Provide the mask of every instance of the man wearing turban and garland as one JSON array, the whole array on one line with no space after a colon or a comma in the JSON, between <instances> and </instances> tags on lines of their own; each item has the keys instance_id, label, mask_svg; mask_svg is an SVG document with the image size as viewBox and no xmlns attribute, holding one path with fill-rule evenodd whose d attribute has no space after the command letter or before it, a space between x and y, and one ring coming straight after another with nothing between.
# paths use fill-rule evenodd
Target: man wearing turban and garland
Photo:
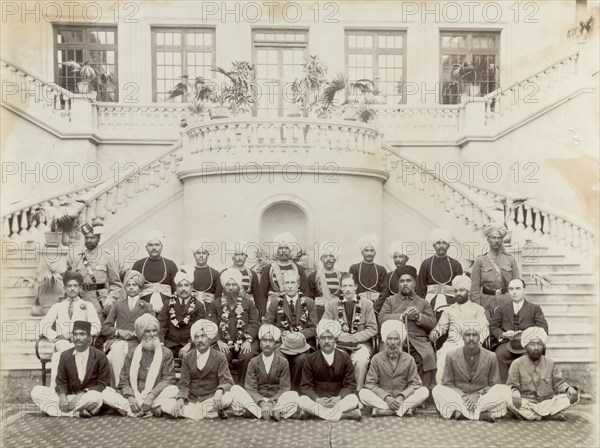
<instances>
[{"instance_id":1,"label":"man wearing turban and garland","mask_svg":"<svg viewBox=\"0 0 600 448\"><path fill-rule=\"evenodd\" d=\"M275 347L281 336L281 331L275 326L268 324L263 324L259 330L258 337L260 341L261 354L251 360L248 366L244 387L235 384L231 390L234 400L245 408L247 412L260 419L279 421L283 418L288 418L297 412L299 397L297 393L290 390L290 373L287 360L282 356L274 351Z\"/></svg>"},{"instance_id":2,"label":"man wearing turban and garland","mask_svg":"<svg viewBox=\"0 0 600 448\"><path fill-rule=\"evenodd\" d=\"M238 269L230 268L220 273L220 282L223 286L223 296L208 304L207 317L219 326L219 336L212 346L226 355L230 366L233 359L238 359L238 384L243 385L245 380L248 362L259 353L258 330L260 324L258 311L253 301L241 295L242 281L242 274Z\"/></svg>"},{"instance_id":3,"label":"man wearing turban and garland","mask_svg":"<svg viewBox=\"0 0 600 448\"><path fill-rule=\"evenodd\" d=\"M506 382L510 365L517 358L526 353L520 340L523 330L533 326L542 328L548 333L548 325L541 307L526 300L525 284L522 279L516 278L507 285L512 301L497 308L489 322L490 332L500 344L494 347L499 366L500 380Z\"/></svg>"},{"instance_id":4,"label":"man wearing turban and garland","mask_svg":"<svg viewBox=\"0 0 600 448\"><path fill-rule=\"evenodd\" d=\"M428 389L424 387L418 374L416 364L413 357L402 351L402 347L407 335L405 326L401 321L392 319L384 322L381 328L381 336L386 349L373 356L367 377L365 387L359 391L359 397L363 404L373 407L373 415L396 415L400 417L412 415L414 409L423 403L429 395Z\"/></svg>"},{"instance_id":5,"label":"man wearing turban and garland","mask_svg":"<svg viewBox=\"0 0 600 448\"><path fill-rule=\"evenodd\" d=\"M371 340L378 333L377 321L372 302L365 298L361 298L356 294L357 286L352 275L348 273L344 273L341 278L342 288L342 295L336 300L330 301L326 306L323 319L335 320L340 323L342 331L337 339L337 349L346 351L350 355L355 375L357 391L361 390L365 383L373 348Z\"/></svg>"},{"instance_id":6,"label":"man wearing turban and garland","mask_svg":"<svg viewBox=\"0 0 600 448\"><path fill-rule=\"evenodd\" d=\"M103 404L102 392L110 384L110 369L107 358L102 351L90 346L91 338L92 324L87 321L76 320L72 325L72 337L74 346L62 352L60 357L55 391L52 387L36 386L32 389L31 396L34 403L46 414L56 417L80 417L87 418L97 414Z\"/></svg>"},{"instance_id":7,"label":"man wearing turban and garland","mask_svg":"<svg viewBox=\"0 0 600 448\"><path fill-rule=\"evenodd\" d=\"M208 265L209 248L215 244L205 239L195 239L189 243L189 247L194 257L195 261L193 288L198 293L198 298L208 304L214 300L217 296L217 292L220 292L222 288L219 271Z\"/></svg>"},{"instance_id":8,"label":"man wearing turban and garland","mask_svg":"<svg viewBox=\"0 0 600 448\"><path fill-rule=\"evenodd\" d=\"M344 414L348 418L359 420L363 417L359 409L360 404L356 391L356 384L351 360L349 355L343 351L336 349L336 341L341 333L341 325L336 320L322 319L317 326L317 335L319 342L319 350L307 356L303 368L299 405L302 410L327 421L339 421Z\"/></svg>"},{"instance_id":9,"label":"man wearing turban and garland","mask_svg":"<svg viewBox=\"0 0 600 448\"><path fill-rule=\"evenodd\" d=\"M242 285L240 293L256 303L257 298L260 296L260 284L258 276L256 272L250 268L246 266L246 262L250 256L251 261L256 259L256 247L253 247L251 244L244 241L235 241L232 245L230 254L233 251L232 260L233 264L229 268L238 269L242 275ZM219 282L220 287L216 290L216 297L218 298L222 296L223 285Z\"/></svg>"},{"instance_id":10,"label":"man wearing turban and garland","mask_svg":"<svg viewBox=\"0 0 600 448\"><path fill-rule=\"evenodd\" d=\"M452 283L454 290L454 295L456 302L445 309L440 318L436 326L429 334L429 339L435 344L442 336L447 335L447 338L441 347L437 351L437 368L436 381L439 385L442 381L446 355L453 350L462 347L464 344L462 335L466 328L465 324L473 325L473 321L479 324L480 341L482 344L489 335L488 322L483 307L469 300L469 295L471 287L471 279L463 274L455 277Z\"/></svg>"},{"instance_id":11,"label":"man wearing turban and garland","mask_svg":"<svg viewBox=\"0 0 600 448\"><path fill-rule=\"evenodd\" d=\"M136 337L135 324L137 318L146 313L153 313L151 305L147 302L140 299L139 294L145 283L145 280L141 273L130 269L125 275L123 282L125 286L126 298L118 300L112 307L102 327L101 333L107 338L105 345L105 351L108 351L107 355L112 371L112 379L111 384L114 388L117 386L125 359L130 350L138 344L138 338Z\"/></svg>"},{"instance_id":12,"label":"man wearing turban and garland","mask_svg":"<svg viewBox=\"0 0 600 448\"><path fill-rule=\"evenodd\" d=\"M196 321L205 317L207 312L204 302L193 297L192 290L193 275L190 268L183 268L175 274L176 292L165 303L158 316L160 327L160 331L159 336L164 345L172 351L174 357L180 358L192 348L192 340L190 334L190 330L192 326Z\"/></svg>"},{"instance_id":13,"label":"man wearing turban and garland","mask_svg":"<svg viewBox=\"0 0 600 448\"><path fill-rule=\"evenodd\" d=\"M118 410L122 414L131 417L138 417L148 415L161 416L162 412L161 406L166 400L175 398L179 390L175 384L174 358L170 350L162 345L158 336L159 330L159 322L153 315L146 313L138 317L134 323L135 334L139 344L128 353L118 383L118 391L108 386L103 393L103 399L106 404Z\"/></svg>"},{"instance_id":14,"label":"man wearing turban and garland","mask_svg":"<svg viewBox=\"0 0 600 448\"><path fill-rule=\"evenodd\" d=\"M91 328L90 332L92 337L98 334L101 328L100 320L93 305L82 300L79 295L84 281L83 275L76 271L66 271L63 275L63 281L66 298L62 301L51 306L47 314L43 318L40 323L41 333L45 338L54 343L53 353L51 358L50 367L50 378L51 376L50 388L54 390L59 360L62 352L73 347L73 323L76 321L86 321L91 323Z\"/></svg>"},{"instance_id":15,"label":"man wearing turban and garland","mask_svg":"<svg viewBox=\"0 0 600 448\"><path fill-rule=\"evenodd\" d=\"M298 246L295 237L291 234L286 232L276 235L273 239L277 245L276 254L276 259L263 269L261 273L260 286L261 294L256 304L261 316L265 316L268 307L270 302L277 299L284 289L283 282L283 274L288 271L292 271L296 273L299 279L298 287L304 296L309 297L307 278L304 267L293 261L293 255Z\"/></svg>"},{"instance_id":16,"label":"man wearing turban and garland","mask_svg":"<svg viewBox=\"0 0 600 448\"><path fill-rule=\"evenodd\" d=\"M561 413L575 404L579 401L579 391L577 387L571 386L564 380L560 369L555 362L544 356L548 335L543 327L530 327L523 331L521 339L522 344L525 348L527 355L515 360L510 367L507 384L511 389L511 396L508 401L508 408L516 415L522 419L532 421L544 419L565 421L566 417Z\"/></svg>"},{"instance_id":17,"label":"man wearing turban and garland","mask_svg":"<svg viewBox=\"0 0 600 448\"><path fill-rule=\"evenodd\" d=\"M417 282L417 276L416 269L411 266L405 266L399 270L399 280L400 292L386 299L379 315L380 327L387 320L391 319L403 321L407 327L407 338L405 351L415 359L420 377L425 387L431 389L435 383L436 358L434 349L428 338L428 334L434 327L436 323L432 310L428 302L417 295L414 290Z\"/></svg>"},{"instance_id":18,"label":"man wearing turban and garland","mask_svg":"<svg viewBox=\"0 0 600 448\"><path fill-rule=\"evenodd\" d=\"M178 270L177 265L171 260L161 256L164 246L165 238L162 232L158 230L153 230L146 233L144 237L145 245L148 257L138 260L133 264L132 269L141 273L146 280L144 287L140 294L141 299L151 303L154 311L158 314L163 306L163 302L167 301L175 291L176 287L175 282L175 276Z\"/></svg>"},{"instance_id":19,"label":"man wearing turban and garland","mask_svg":"<svg viewBox=\"0 0 600 448\"><path fill-rule=\"evenodd\" d=\"M481 347L480 340L481 327L479 322L474 322L470 325L465 323L466 328L463 334L464 346L452 351L447 355L442 383L434 387L432 394L436 406L442 417L459 419L463 417L472 420L482 420L492 423L507 413L506 401L509 393L508 387L500 382L497 362L493 353Z\"/></svg>"},{"instance_id":20,"label":"man wearing turban and garland","mask_svg":"<svg viewBox=\"0 0 600 448\"><path fill-rule=\"evenodd\" d=\"M418 275L418 282L416 290L417 295L426 299L431 306L438 319L440 313L455 301L454 294L454 290L451 285L454 278L459 275L463 275L463 269L459 261L448 256L447 252L452 241L452 235L447 229L435 229L429 237L435 251L434 255L424 260L421 265Z\"/></svg>"},{"instance_id":21,"label":"man wearing turban and garland","mask_svg":"<svg viewBox=\"0 0 600 448\"><path fill-rule=\"evenodd\" d=\"M317 308L317 316L319 321L323 315L325 308L330 301L337 302L337 298L341 293L341 280L342 272L335 269L335 265L339 248L334 242L327 242L320 245L319 250L319 255L320 263L317 267L308 277L308 282L309 296L315 300L315 304Z\"/></svg>"},{"instance_id":22,"label":"man wearing turban and garland","mask_svg":"<svg viewBox=\"0 0 600 448\"><path fill-rule=\"evenodd\" d=\"M508 294L508 286L510 281L520 277L519 269L513 256L505 253L503 239L507 233L506 226L498 224L490 224L483 230L489 245L489 251L476 259L472 268L471 278L472 282L471 293L471 300L483 306L486 311L486 315L490 320L496 308L510 302L510 298Z\"/></svg>"},{"instance_id":23,"label":"man wearing turban and garland","mask_svg":"<svg viewBox=\"0 0 600 448\"><path fill-rule=\"evenodd\" d=\"M387 271L383 266L374 263L374 259L376 255L379 245L379 238L374 234L362 236L359 240L358 246L363 258L361 262L351 265L348 272L353 275L357 286L357 294L373 302L377 302L386 287L384 283Z\"/></svg>"},{"instance_id":24,"label":"man wearing turban and garland","mask_svg":"<svg viewBox=\"0 0 600 448\"><path fill-rule=\"evenodd\" d=\"M206 418L215 418L223 415L223 411L232 404L233 398L230 390L233 385L233 381L226 357L223 353L217 350L211 349L211 341L218 335L218 326L212 321L205 319L200 319L194 323L191 329L191 334L195 348L185 355L182 362L178 393L176 399L167 400L161 406L163 411L175 417L183 417L198 420Z\"/></svg>"}]
</instances>

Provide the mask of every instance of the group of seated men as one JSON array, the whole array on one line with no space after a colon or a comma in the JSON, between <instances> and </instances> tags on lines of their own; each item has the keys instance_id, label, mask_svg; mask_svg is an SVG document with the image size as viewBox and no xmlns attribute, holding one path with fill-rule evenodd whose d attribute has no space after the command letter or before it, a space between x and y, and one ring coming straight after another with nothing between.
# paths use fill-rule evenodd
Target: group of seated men
<instances>
[{"instance_id":1,"label":"group of seated men","mask_svg":"<svg viewBox=\"0 0 600 448\"><path fill-rule=\"evenodd\" d=\"M194 419L228 416L224 411L230 407L234 414L274 420L311 414L334 422L345 416L360 420L362 407L371 406L373 415L408 415L430 398L443 417L494 421L509 411L526 420L553 418L580 399L578 390L565 382L557 365L544 356L548 327L540 307L525 300L525 282L517 278L507 283L511 301L496 308L488 319L482 306L469 300L472 283L466 275L453 275L453 260L445 254L450 240L442 230L434 243L437 258L444 260L452 278L441 294L433 294L433 299L445 304L437 321L430 301L418 296L419 275L404 257L390 274L373 262L377 245L372 235L361 240L363 260L344 274L334 270L335 255L326 251L320 256L324 267L309 275L307 294L303 294L302 266L290 260L290 237L281 238L276 260L264 269L259 280L234 254L234 265L220 273L209 271L212 285L217 277L220 287L217 297L204 296L205 290L196 286L199 274L181 269L173 273L174 293L170 296L161 293L161 306L155 306L151 297L140 294L153 279L146 278L144 269L128 271L122 279L126 296L113 303L103 323L94 309L78 296L85 280L81 272L67 271L63 276L66 298L52 307L42 323L43 334L55 343L50 387L36 386L32 392L33 401L48 415L88 417L97 414L104 403L129 416L169 414ZM387 293L371 289L378 277L388 278ZM91 345L92 337L101 334L108 338L101 351ZM148 255L163 247L161 238L148 240ZM497 346L495 354L481 345L491 333ZM420 271L436 278L438 259ZM176 379L174 358L181 358L180 377ZM202 247L193 254L206 263L207 257ZM447 337L437 354L434 344ZM237 385L230 373L236 365ZM255 298L251 291L267 292ZM438 246L446 246L441 256Z\"/></svg>"}]
</instances>

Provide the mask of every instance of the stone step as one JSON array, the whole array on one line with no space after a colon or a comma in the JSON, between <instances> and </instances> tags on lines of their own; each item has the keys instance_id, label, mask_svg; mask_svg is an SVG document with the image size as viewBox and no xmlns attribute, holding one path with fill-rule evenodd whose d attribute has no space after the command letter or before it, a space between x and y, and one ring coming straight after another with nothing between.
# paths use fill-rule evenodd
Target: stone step
<instances>
[{"instance_id":1,"label":"stone step","mask_svg":"<svg viewBox=\"0 0 600 448\"><path fill-rule=\"evenodd\" d=\"M522 272L524 276L532 273L549 272L551 275L557 272L566 272L570 273L577 272L582 266L578 263L569 262L553 261L541 261L533 263L526 259L522 264Z\"/></svg>"},{"instance_id":2,"label":"stone step","mask_svg":"<svg viewBox=\"0 0 600 448\"><path fill-rule=\"evenodd\" d=\"M580 302L588 301L597 304L598 294L592 291L566 291L544 290L542 291L527 291L526 295L527 299L533 303L537 303L541 304L550 302L555 303L564 303L577 301Z\"/></svg>"},{"instance_id":3,"label":"stone step","mask_svg":"<svg viewBox=\"0 0 600 448\"><path fill-rule=\"evenodd\" d=\"M517 259L519 262L519 256L522 263L531 264L536 264L550 262L554 263L557 262L564 263L565 259L565 255L558 253L540 253L536 251L532 250L527 250L519 255Z\"/></svg>"},{"instance_id":4,"label":"stone step","mask_svg":"<svg viewBox=\"0 0 600 448\"><path fill-rule=\"evenodd\" d=\"M527 292L565 291L573 291L577 292L581 291L592 292L596 290L596 286L593 282L577 281L564 281L551 279L551 284L535 284L535 281L525 279Z\"/></svg>"},{"instance_id":5,"label":"stone step","mask_svg":"<svg viewBox=\"0 0 600 448\"><path fill-rule=\"evenodd\" d=\"M540 304L545 315L570 315L572 314L589 316L598 315L598 310L596 304L589 302L564 302L562 303L548 303Z\"/></svg>"},{"instance_id":6,"label":"stone step","mask_svg":"<svg viewBox=\"0 0 600 448\"><path fill-rule=\"evenodd\" d=\"M12 263L4 263L2 269L2 277L8 279L8 285L12 284L9 279L15 278L15 280L22 277L36 278L37 265L31 265L24 263Z\"/></svg>"}]
</instances>

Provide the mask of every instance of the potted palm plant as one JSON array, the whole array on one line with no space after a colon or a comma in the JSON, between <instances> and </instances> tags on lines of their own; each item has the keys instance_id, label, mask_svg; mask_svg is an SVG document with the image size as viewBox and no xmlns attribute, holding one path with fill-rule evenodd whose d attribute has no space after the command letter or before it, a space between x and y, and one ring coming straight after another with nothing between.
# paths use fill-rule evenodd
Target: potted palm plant
<instances>
[{"instance_id":1,"label":"potted palm plant","mask_svg":"<svg viewBox=\"0 0 600 448\"><path fill-rule=\"evenodd\" d=\"M232 63L232 70L228 71L220 67L213 68L213 71L226 77L228 83L212 96L215 101L222 106L228 105L233 115L249 113L252 107L256 103L257 97L256 74L255 66L245 61L236 61Z\"/></svg>"},{"instance_id":2,"label":"potted palm plant","mask_svg":"<svg viewBox=\"0 0 600 448\"><path fill-rule=\"evenodd\" d=\"M168 91L169 95L166 101L172 101L180 97L183 103L188 103L187 109L192 117L196 120L201 122L207 119L209 112L208 106L213 93L213 88L201 77L196 77L193 82L189 80L188 74L182 76L182 80L177 84L172 89ZM180 122L180 127L185 128L188 124L188 118L183 118Z\"/></svg>"},{"instance_id":3,"label":"potted palm plant","mask_svg":"<svg viewBox=\"0 0 600 448\"><path fill-rule=\"evenodd\" d=\"M381 95L380 91L375 90L373 81L366 79L360 79L354 82L349 82L348 78L342 74L337 74L325 87L321 99L324 109L331 109L335 107L337 102L342 108L343 112L343 118L346 120L359 120L363 122L367 122L373 119L376 115L376 110L371 106L377 103L378 99Z\"/></svg>"},{"instance_id":4,"label":"potted palm plant","mask_svg":"<svg viewBox=\"0 0 600 448\"><path fill-rule=\"evenodd\" d=\"M35 301L31 309L31 316L44 316L51 305L58 302L64 295L64 291L62 279L62 275L56 263L46 262L44 266L39 270L40 274L36 280L37 287L36 292Z\"/></svg>"},{"instance_id":5,"label":"potted palm plant","mask_svg":"<svg viewBox=\"0 0 600 448\"><path fill-rule=\"evenodd\" d=\"M106 73L104 67L95 60L89 60L82 63L71 60L64 63L64 65L72 69L72 72L79 75L81 80L77 84L79 93L85 94L89 99L94 100L99 99L102 101L114 101L113 87L116 82L115 74Z\"/></svg>"},{"instance_id":6,"label":"potted palm plant","mask_svg":"<svg viewBox=\"0 0 600 448\"><path fill-rule=\"evenodd\" d=\"M318 103L321 90L326 81L327 66L315 55L309 55L305 60L302 66L304 76L295 80L291 85L292 100L288 106L288 116L307 116L309 108Z\"/></svg>"},{"instance_id":7,"label":"potted palm plant","mask_svg":"<svg viewBox=\"0 0 600 448\"><path fill-rule=\"evenodd\" d=\"M477 84L477 71L475 66L471 62L465 61L461 64L454 64L451 74L453 81L458 84L458 89L461 95L461 101L463 102L468 98L472 98L479 95L479 87ZM469 97L465 98L466 94Z\"/></svg>"},{"instance_id":8,"label":"potted palm plant","mask_svg":"<svg viewBox=\"0 0 600 448\"><path fill-rule=\"evenodd\" d=\"M58 247L61 242L65 245L69 245L72 238L78 237L81 224L81 219L79 215L80 209L80 205L85 201L76 201L63 203L56 206L51 205L43 206L39 206L34 210L29 219L30 225L46 224L51 229L45 233L46 243L46 247Z\"/></svg>"}]
</instances>

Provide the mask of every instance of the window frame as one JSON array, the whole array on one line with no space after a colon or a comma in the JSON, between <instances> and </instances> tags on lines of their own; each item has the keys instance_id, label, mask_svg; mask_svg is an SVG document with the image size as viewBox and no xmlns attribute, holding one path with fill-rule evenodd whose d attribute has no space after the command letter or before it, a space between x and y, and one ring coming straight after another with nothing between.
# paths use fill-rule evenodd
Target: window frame
<instances>
[{"instance_id":1,"label":"window frame","mask_svg":"<svg viewBox=\"0 0 600 448\"><path fill-rule=\"evenodd\" d=\"M212 34L212 40L211 51L213 63L211 69L216 66L216 26L178 26L158 25L150 27L151 37L151 53L152 75L152 102L157 103L158 90L157 81L157 51L159 51L157 44L157 32L181 32L182 37L181 40L182 44L179 46L172 45L172 46L161 45L160 50L171 51L177 50L181 51L181 65L182 75L188 73L188 50L192 48L187 46L186 31L210 31ZM215 80L213 75L209 80Z\"/></svg>"}]
</instances>

